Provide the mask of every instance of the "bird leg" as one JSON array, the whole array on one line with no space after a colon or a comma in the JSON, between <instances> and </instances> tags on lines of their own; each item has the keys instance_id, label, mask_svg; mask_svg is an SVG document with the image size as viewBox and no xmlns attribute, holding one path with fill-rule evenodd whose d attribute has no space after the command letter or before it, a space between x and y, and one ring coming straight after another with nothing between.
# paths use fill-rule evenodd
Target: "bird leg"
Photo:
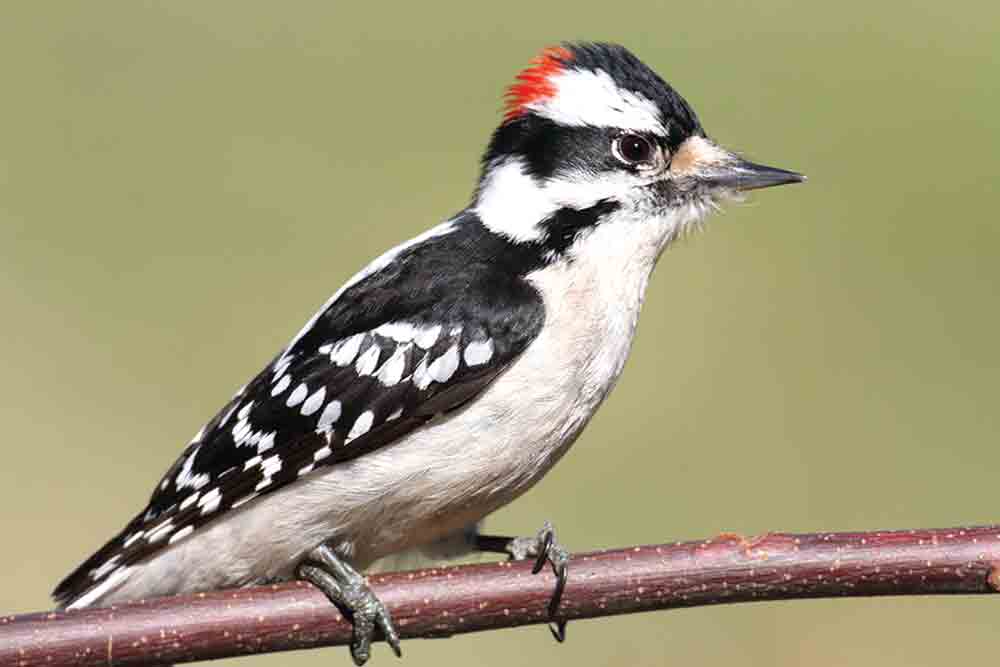
<instances>
[{"instance_id":1,"label":"bird leg","mask_svg":"<svg viewBox=\"0 0 1000 667\"><path fill-rule=\"evenodd\" d=\"M339 608L353 621L353 634L350 651L356 665L363 665L370 656L371 645L376 625L397 656L401 657L399 638L387 609L371 590L362 575L335 554L333 549L324 544L309 552L307 559L298 567L298 576L318 587Z\"/></svg>"},{"instance_id":2,"label":"bird leg","mask_svg":"<svg viewBox=\"0 0 1000 667\"><path fill-rule=\"evenodd\" d=\"M566 620L556 618L557 613L568 575L568 552L557 542L553 525L546 520L537 535L532 537L508 537L481 535L476 535L474 539L476 549L487 552L508 554L512 560L521 560L533 557L537 558L531 573L536 574L542 570L547 561L550 564L557 580L555 589L548 607L549 628L557 642L564 642L566 634Z\"/></svg>"}]
</instances>

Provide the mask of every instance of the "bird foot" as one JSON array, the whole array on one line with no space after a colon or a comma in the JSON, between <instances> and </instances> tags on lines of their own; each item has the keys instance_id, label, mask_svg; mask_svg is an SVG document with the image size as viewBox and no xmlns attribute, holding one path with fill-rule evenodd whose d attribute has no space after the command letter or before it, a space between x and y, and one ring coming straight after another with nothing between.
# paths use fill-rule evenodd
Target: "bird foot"
<instances>
[{"instance_id":1,"label":"bird foot","mask_svg":"<svg viewBox=\"0 0 1000 667\"><path fill-rule=\"evenodd\" d=\"M519 537L510 539L505 547L505 551L515 560L537 558L531 573L536 574L542 570L546 563L550 564L557 580L556 587L549 604L548 611L550 620L549 628L556 640L561 643L565 640L567 622L562 619L557 619L556 616L567 579L569 554L557 541L552 523L546 520L537 535L533 537Z\"/></svg>"},{"instance_id":2,"label":"bird foot","mask_svg":"<svg viewBox=\"0 0 1000 667\"><path fill-rule=\"evenodd\" d=\"M377 626L398 658L402 656L398 634L393 625L390 614L383 604L371 590L362 575L340 558L325 544L311 551L306 561L298 569L298 577L312 583L325 593L327 597L351 619L353 624L353 634L350 651L356 665L363 665L370 658L371 644Z\"/></svg>"}]
</instances>

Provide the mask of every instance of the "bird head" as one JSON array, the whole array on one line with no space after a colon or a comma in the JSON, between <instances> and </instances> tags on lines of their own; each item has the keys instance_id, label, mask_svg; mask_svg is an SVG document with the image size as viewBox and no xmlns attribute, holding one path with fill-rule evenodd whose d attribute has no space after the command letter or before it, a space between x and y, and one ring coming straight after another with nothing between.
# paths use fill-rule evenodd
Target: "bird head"
<instances>
[{"instance_id":1,"label":"bird head","mask_svg":"<svg viewBox=\"0 0 1000 667\"><path fill-rule=\"evenodd\" d=\"M486 226L516 242L551 246L551 253L569 250L576 236L610 219L656 220L663 243L699 221L721 201L744 191L806 180L801 174L753 163L711 141L691 106L665 81L623 46L599 43L569 43L542 51L507 90L504 119L487 147L474 208Z\"/></svg>"}]
</instances>

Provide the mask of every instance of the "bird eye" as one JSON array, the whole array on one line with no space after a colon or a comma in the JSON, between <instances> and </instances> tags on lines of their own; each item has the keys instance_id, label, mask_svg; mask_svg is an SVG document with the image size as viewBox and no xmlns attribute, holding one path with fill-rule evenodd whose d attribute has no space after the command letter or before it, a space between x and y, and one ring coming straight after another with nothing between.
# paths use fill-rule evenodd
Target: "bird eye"
<instances>
[{"instance_id":1,"label":"bird eye","mask_svg":"<svg viewBox=\"0 0 1000 667\"><path fill-rule=\"evenodd\" d=\"M650 141L643 136L629 133L616 137L612 145L612 152L618 160L630 166L651 167L655 153L654 147Z\"/></svg>"}]
</instances>

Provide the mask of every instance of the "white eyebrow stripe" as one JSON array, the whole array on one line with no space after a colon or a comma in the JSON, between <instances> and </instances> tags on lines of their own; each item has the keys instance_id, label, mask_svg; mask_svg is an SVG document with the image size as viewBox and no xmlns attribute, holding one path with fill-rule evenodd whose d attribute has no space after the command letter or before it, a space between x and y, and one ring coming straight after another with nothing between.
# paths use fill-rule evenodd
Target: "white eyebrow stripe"
<instances>
[{"instance_id":1,"label":"white eyebrow stripe","mask_svg":"<svg viewBox=\"0 0 1000 667\"><path fill-rule=\"evenodd\" d=\"M528 104L526 108L559 123L574 126L612 127L641 132L649 132L665 137L666 133L659 109L655 103L639 93L620 88L606 72L568 68L550 77L549 81L554 85L557 94Z\"/></svg>"}]
</instances>

